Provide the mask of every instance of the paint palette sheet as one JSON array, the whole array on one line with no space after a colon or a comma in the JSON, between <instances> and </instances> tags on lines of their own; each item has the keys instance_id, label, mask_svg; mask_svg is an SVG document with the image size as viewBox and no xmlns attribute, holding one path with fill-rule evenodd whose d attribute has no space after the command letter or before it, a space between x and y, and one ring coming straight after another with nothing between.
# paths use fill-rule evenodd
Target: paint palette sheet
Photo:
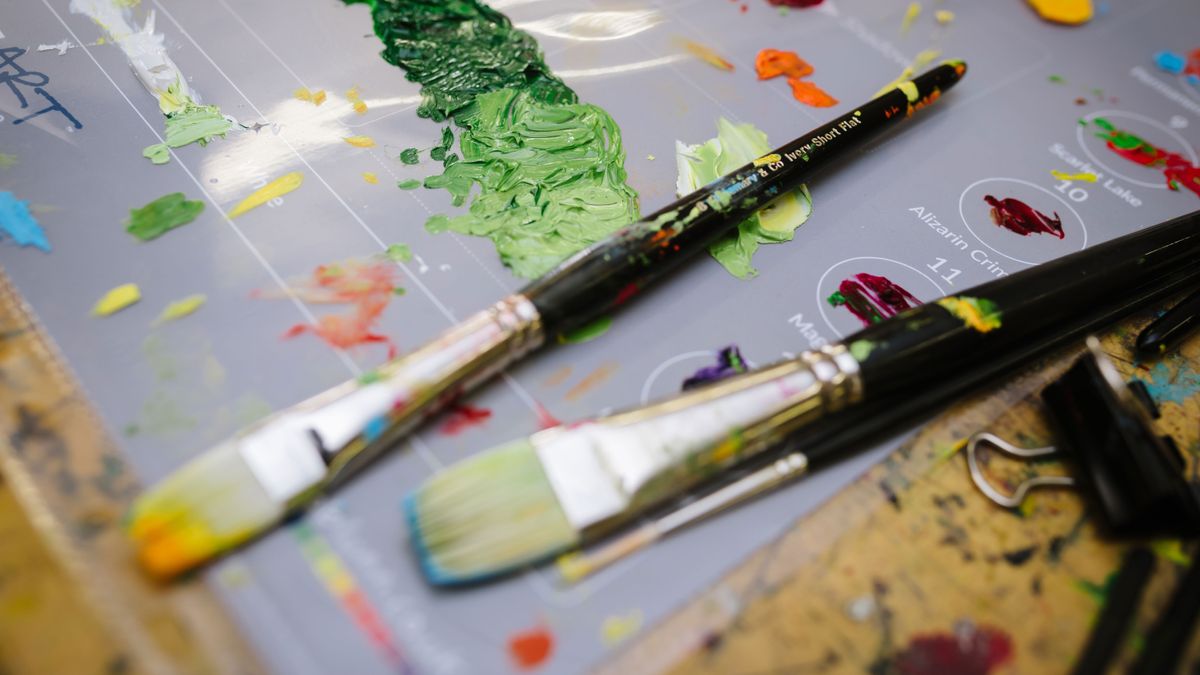
<instances>
[{"instance_id":1,"label":"paint palette sheet","mask_svg":"<svg viewBox=\"0 0 1200 675\"><path fill-rule=\"evenodd\" d=\"M1200 142L1200 83L1188 73L1200 6L1186 0L1102 1L1097 17L1077 28L1045 23L1023 2L939 2L914 15L905 3L830 0L810 9L781 10L761 0L588 1L498 0L491 5L535 41L552 73L618 125L628 179L647 214L675 198L677 140L693 146L717 137L718 119L754 124L777 146L864 101L931 50L969 62L966 80L898 132L810 183L812 214L789 242L762 246L751 259L757 275L743 280L704 256L614 316L611 328L587 341L556 345L469 397L469 410L435 420L367 472L296 520L206 570L205 577L268 665L278 673L505 672L528 665L544 672L580 672L660 619L841 487L889 449L880 447L656 545L574 586L561 586L549 566L473 588L440 592L424 582L409 546L400 500L438 468L537 429L544 410L567 421L669 395L725 345L738 344L746 360L759 365L849 335L899 295L926 302L1198 208L1196 147ZM418 116L421 86L382 58L369 6L332 1L26 0L0 6L0 260L59 347L144 483L154 482L255 419L370 371L394 350L409 350L522 285L487 238L425 227L431 216L464 214L448 191L418 184L445 171L444 124ZM799 102L785 78L758 79L754 61L763 48L796 51L814 70L805 78L838 102L822 109ZM389 291L367 302L323 295L322 272L335 264L364 273ZM192 114L180 135L211 124L226 135L174 147L163 126L166 114ZM131 68L131 50L170 60ZM146 83L166 75L162 96L151 95ZM370 322L321 320L366 314ZM183 95L220 113L181 104Z\"/></svg>"}]
</instances>

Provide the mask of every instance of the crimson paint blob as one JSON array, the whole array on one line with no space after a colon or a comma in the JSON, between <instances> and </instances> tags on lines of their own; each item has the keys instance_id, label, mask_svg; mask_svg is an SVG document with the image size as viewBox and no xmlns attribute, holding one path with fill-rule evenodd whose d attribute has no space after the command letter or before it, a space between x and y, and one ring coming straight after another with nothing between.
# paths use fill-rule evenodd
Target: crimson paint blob
<instances>
[{"instance_id":1,"label":"crimson paint blob","mask_svg":"<svg viewBox=\"0 0 1200 675\"><path fill-rule=\"evenodd\" d=\"M894 671L907 675L941 675L947 673L959 675L986 675L1012 658L1014 651L1012 637L1000 630L983 627L959 634L937 634L914 637L907 647L892 659Z\"/></svg>"},{"instance_id":2,"label":"crimson paint blob","mask_svg":"<svg viewBox=\"0 0 1200 675\"><path fill-rule=\"evenodd\" d=\"M492 415L492 410L461 403L455 403L448 408L449 419L444 422L440 428L441 432L446 435L455 435L469 428L483 425Z\"/></svg>"},{"instance_id":3,"label":"crimson paint blob","mask_svg":"<svg viewBox=\"0 0 1200 675\"><path fill-rule=\"evenodd\" d=\"M865 273L860 273L841 282L837 291L827 298L827 302L833 307L844 306L866 326L878 323L903 311L923 304L901 286L884 277Z\"/></svg>"},{"instance_id":4,"label":"crimson paint blob","mask_svg":"<svg viewBox=\"0 0 1200 675\"><path fill-rule=\"evenodd\" d=\"M1049 234L1059 239L1065 239L1065 234L1061 219L1055 211L1052 218L1038 211L1027 204L1014 198L998 199L990 194L983 198L987 204L991 206L991 219L997 225L1022 236L1038 233Z\"/></svg>"}]
</instances>

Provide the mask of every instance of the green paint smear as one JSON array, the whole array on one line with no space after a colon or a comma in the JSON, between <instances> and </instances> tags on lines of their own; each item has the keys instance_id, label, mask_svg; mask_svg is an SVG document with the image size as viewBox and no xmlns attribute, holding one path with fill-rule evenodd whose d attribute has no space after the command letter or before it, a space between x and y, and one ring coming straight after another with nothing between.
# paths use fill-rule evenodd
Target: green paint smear
<instances>
[{"instance_id":1,"label":"green paint smear","mask_svg":"<svg viewBox=\"0 0 1200 675\"><path fill-rule=\"evenodd\" d=\"M169 149L182 147L194 143L199 143L202 147L215 137L223 137L232 127L230 121L223 116L219 109L215 106L197 104L186 98L177 109L165 115L165 143L151 145L144 149L143 155L155 164L163 164L168 162L170 158Z\"/></svg>"},{"instance_id":2,"label":"green paint smear","mask_svg":"<svg viewBox=\"0 0 1200 675\"><path fill-rule=\"evenodd\" d=\"M567 256L599 240L638 217L637 194L625 183L624 156L619 129L609 115L599 107L578 103L576 94L550 72L533 37L513 27L506 17L475 0L344 0L347 4L364 3L371 8L375 31L385 46L382 58L406 71L407 78L422 85L418 115L436 121L451 119L459 128L459 154L449 153L454 133L448 126L430 156L444 165L446 173L425 179L426 188L443 188L451 192L455 206L465 203L476 184L480 188L467 213L451 218L440 214L426 221L430 232L451 231L491 238L503 262L518 276L530 278L543 274ZM416 163L416 150L411 148L400 155L404 163Z\"/></svg>"},{"instance_id":3,"label":"green paint smear","mask_svg":"<svg viewBox=\"0 0 1200 675\"><path fill-rule=\"evenodd\" d=\"M625 184L624 155L616 123L600 108L586 104L546 104L523 91L505 89L478 96L470 114L459 118L465 126L460 135L461 160L448 166L443 174L425 179L426 188L444 188L450 192L456 205L464 203L475 184L482 188L466 214L454 217L434 216L425 225L431 233L447 230L491 238L503 262L519 277L534 278L546 272L561 260L638 218L636 193Z\"/></svg>"},{"instance_id":4,"label":"green paint smear","mask_svg":"<svg viewBox=\"0 0 1200 675\"><path fill-rule=\"evenodd\" d=\"M143 241L152 240L171 230L191 222L204 210L204 202L187 200L184 194L179 192L166 195L155 200L140 208L131 209L126 231Z\"/></svg>"},{"instance_id":5,"label":"green paint smear","mask_svg":"<svg viewBox=\"0 0 1200 675\"><path fill-rule=\"evenodd\" d=\"M407 148L401 151L399 158L402 163L409 165L413 165L418 164L420 160L419 155L419 149L414 147L415 148Z\"/></svg>"},{"instance_id":6,"label":"green paint smear","mask_svg":"<svg viewBox=\"0 0 1200 675\"><path fill-rule=\"evenodd\" d=\"M391 260L395 262L407 262L411 260L413 256L410 246L402 243L390 244L386 250L386 256Z\"/></svg>"},{"instance_id":7,"label":"green paint smear","mask_svg":"<svg viewBox=\"0 0 1200 675\"><path fill-rule=\"evenodd\" d=\"M793 239L795 231L811 216L812 200L806 186L801 186L739 224L736 232L731 233L710 246L709 252L729 273L741 279L751 278L758 273L752 264L752 258L760 245L785 242ZM678 172L677 192L681 195L688 194L750 162L767 154L770 150L766 134L750 124L735 124L721 117L718 121L718 136L698 145L689 145L676 141L676 157Z\"/></svg>"},{"instance_id":8,"label":"green paint smear","mask_svg":"<svg viewBox=\"0 0 1200 675\"><path fill-rule=\"evenodd\" d=\"M397 187L404 190L412 190L421 187L422 183L420 180L414 179L405 179L397 182Z\"/></svg>"},{"instance_id":9,"label":"green paint smear","mask_svg":"<svg viewBox=\"0 0 1200 675\"><path fill-rule=\"evenodd\" d=\"M590 323L564 334L559 335L558 341L563 344L579 344L589 342L598 338L607 332L611 327L613 322L611 317L604 316Z\"/></svg>"}]
</instances>

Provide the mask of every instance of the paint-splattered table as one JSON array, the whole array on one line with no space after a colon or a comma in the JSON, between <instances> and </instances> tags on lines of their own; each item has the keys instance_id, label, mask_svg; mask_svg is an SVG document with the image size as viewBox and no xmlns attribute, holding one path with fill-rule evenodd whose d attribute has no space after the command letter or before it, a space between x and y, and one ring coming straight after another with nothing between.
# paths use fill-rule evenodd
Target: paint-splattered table
<instances>
[{"instance_id":1,"label":"paint-splattered table","mask_svg":"<svg viewBox=\"0 0 1200 675\"><path fill-rule=\"evenodd\" d=\"M1033 491L1019 510L1009 511L992 504L971 486L962 449L968 436L984 429L1026 448L1052 444L1036 393L1081 352L1072 349L1000 390L962 402L785 534L600 670L615 674L653 667L678 672L727 673L1067 673L1083 647L1127 546L1100 538L1081 494L1074 491ZM1131 357L1133 340L1145 319L1125 323L1104 339L1104 347L1126 376L1143 380L1162 411L1159 432L1172 434L1186 458L1189 476L1195 481L1200 455L1200 337L1191 338L1180 351L1158 362L1140 363ZM1151 541L1158 563L1130 632L1115 661L1123 668L1132 662L1195 549L1190 543ZM1014 463L993 460L988 471L1013 486L1028 477ZM1197 630L1183 664L1200 665L1200 634Z\"/></svg>"}]
</instances>

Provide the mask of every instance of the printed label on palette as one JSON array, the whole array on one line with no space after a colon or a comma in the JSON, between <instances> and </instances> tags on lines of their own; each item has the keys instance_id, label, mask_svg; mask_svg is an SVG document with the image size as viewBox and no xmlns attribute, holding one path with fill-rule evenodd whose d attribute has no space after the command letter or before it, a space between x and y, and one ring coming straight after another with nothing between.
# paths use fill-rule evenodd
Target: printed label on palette
<instances>
[{"instance_id":1,"label":"printed label on palette","mask_svg":"<svg viewBox=\"0 0 1200 675\"><path fill-rule=\"evenodd\" d=\"M1198 164L1197 154L1183 136L1166 124L1140 114L1116 110L1103 110L1084 116L1076 130L1077 142L1090 161L1109 175L1100 176L1097 185L1128 201L1131 186L1139 188L1166 189L1170 187L1169 166L1175 164L1193 167Z\"/></svg>"},{"instance_id":2,"label":"printed label on palette","mask_svg":"<svg viewBox=\"0 0 1200 675\"><path fill-rule=\"evenodd\" d=\"M993 177L974 182L963 191L959 200L959 211L963 224L988 250L1009 260L1028 265L1034 265L1083 249L1088 240L1086 227L1081 217L1068 200L1054 191L1027 181L1013 178Z\"/></svg>"},{"instance_id":3,"label":"printed label on palette","mask_svg":"<svg viewBox=\"0 0 1200 675\"><path fill-rule=\"evenodd\" d=\"M945 289L926 273L912 266L888 258L863 256L847 259L832 266L821 277L817 286L817 300L821 316L832 331L841 337L854 333L864 327L884 320L900 312L946 295Z\"/></svg>"}]
</instances>

